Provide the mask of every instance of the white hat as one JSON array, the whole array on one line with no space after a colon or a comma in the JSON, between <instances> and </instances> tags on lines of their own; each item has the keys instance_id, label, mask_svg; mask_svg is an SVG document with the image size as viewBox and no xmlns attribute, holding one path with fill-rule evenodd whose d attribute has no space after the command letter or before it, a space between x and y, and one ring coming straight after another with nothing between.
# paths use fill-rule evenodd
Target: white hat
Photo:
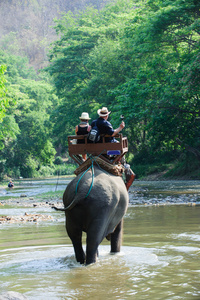
<instances>
[{"instance_id":1,"label":"white hat","mask_svg":"<svg viewBox=\"0 0 200 300\"><path fill-rule=\"evenodd\" d=\"M100 117L104 117L110 114L111 112L112 111L108 111L107 107L102 107L102 109L99 109L97 112Z\"/></svg>"},{"instance_id":2,"label":"white hat","mask_svg":"<svg viewBox=\"0 0 200 300\"><path fill-rule=\"evenodd\" d=\"M87 112L83 112L79 118L79 119L84 120L89 120L92 118L90 118L88 113Z\"/></svg>"}]
</instances>

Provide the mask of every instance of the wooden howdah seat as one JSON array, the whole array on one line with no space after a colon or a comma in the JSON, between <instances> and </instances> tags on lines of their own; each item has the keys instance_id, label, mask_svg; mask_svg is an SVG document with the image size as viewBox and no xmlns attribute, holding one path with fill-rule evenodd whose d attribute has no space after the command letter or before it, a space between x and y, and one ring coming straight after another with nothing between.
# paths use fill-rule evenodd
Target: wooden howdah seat
<instances>
[{"instance_id":1,"label":"wooden howdah seat","mask_svg":"<svg viewBox=\"0 0 200 300\"><path fill-rule=\"evenodd\" d=\"M93 156L97 156L109 163L114 165L114 164L118 163L123 156L128 152L128 142L127 137L123 137L123 134L119 134L114 137L119 142L111 143L105 142L105 137L108 137L108 135L102 135L102 143L88 143L87 139L87 135L76 135L68 136L68 149L70 157L76 162L81 166L84 162L81 155L86 153L88 157ZM77 140L81 139L85 141L84 142L83 144L79 144L78 145Z\"/></svg>"}]
</instances>

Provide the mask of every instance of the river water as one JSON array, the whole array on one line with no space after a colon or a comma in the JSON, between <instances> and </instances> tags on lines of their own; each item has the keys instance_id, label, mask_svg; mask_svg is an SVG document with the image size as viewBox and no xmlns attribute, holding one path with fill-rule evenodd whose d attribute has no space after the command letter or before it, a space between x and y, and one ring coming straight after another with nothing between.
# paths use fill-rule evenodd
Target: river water
<instances>
[{"instance_id":1,"label":"river water","mask_svg":"<svg viewBox=\"0 0 200 300\"><path fill-rule=\"evenodd\" d=\"M170 300L185 299L200 299L200 181L177 181L161 182L135 181L130 193L130 204L124 220L124 228L123 245L120 253L116 255L109 255L110 247L106 240L99 246L99 258L97 263L86 267L79 264L75 261L73 248L64 228L64 216L62 212L53 211L47 206L30 207L5 205L0 210L0 214L8 215L30 213L39 213L49 215L54 219L49 221L33 223L12 223L0 224L0 294L7 291L14 291L22 293L31 300L58 299L116 299L155 300L166 299ZM21 184L17 193L26 193L29 197L41 192L40 185L37 181L31 183L34 187L34 191ZM41 183L44 190L55 188L56 178L53 185L52 179ZM62 179L56 188L63 190L70 179ZM8 196L5 191L1 193L1 202ZM11 192L16 198L17 188Z\"/></svg>"}]
</instances>

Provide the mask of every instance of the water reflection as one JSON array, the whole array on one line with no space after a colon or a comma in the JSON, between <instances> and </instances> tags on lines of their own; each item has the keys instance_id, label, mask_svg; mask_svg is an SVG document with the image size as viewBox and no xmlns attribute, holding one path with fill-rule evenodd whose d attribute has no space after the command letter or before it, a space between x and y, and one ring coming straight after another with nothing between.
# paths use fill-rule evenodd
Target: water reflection
<instances>
[{"instance_id":1,"label":"water reflection","mask_svg":"<svg viewBox=\"0 0 200 300\"><path fill-rule=\"evenodd\" d=\"M130 208L124 221L124 234L122 251L117 255L109 255L110 247L107 241L103 242L99 250L99 259L97 263L88 267L82 266L76 262L70 240L67 237L64 226L64 219L59 222L37 226L29 224L18 227L14 226L5 228L1 231L2 237L0 255L0 269L1 287L2 291L13 290L23 293L31 299L102 299L106 298L113 299L150 299L154 300L167 299L173 300L180 299L198 299L200 295L200 276L199 267L200 249L199 245L200 235L199 219L200 215L200 206L150 206L135 206Z\"/></svg>"},{"instance_id":2,"label":"water reflection","mask_svg":"<svg viewBox=\"0 0 200 300\"><path fill-rule=\"evenodd\" d=\"M133 277L135 282L141 281L141 277L146 277L150 275L152 266L161 268L167 264L159 260L153 249L149 249L132 247L124 247L120 255L109 255L109 247L102 245L99 250L100 254L99 260L97 264L86 267L81 266L75 262L72 247L68 246L36 247L17 249L11 249L7 255L2 255L5 251L1 251L1 265L0 274L2 279L2 288L8 287L8 281L15 279L14 287L21 285L27 288L27 295L29 294L32 298L43 299L44 295L37 294L42 290L49 294L50 298L55 297L64 297L66 292L69 298L76 295L80 299L101 299L107 295L111 299L115 299L127 292L127 285L130 285L128 293L132 294L131 286ZM30 293L30 278L32 278L31 287ZM51 280L53 274L53 283ZM136 277L133 273L137 273ZM52 286L48 284L52 282Z\"/></svg>"},{"instance_id":3,"label":"water reflection","mask_svg":"<svg viewBox=\"0 0 200 300\"><path fill-rule=\"evenodd\" d=\"M1 279L1 286L3 290L8 289L13 289L25 293L31 299L102 299L106 298L113 299L128 299L135 295L137 299L191 299L196 295L200 295L199 286L199 280L198 266L190 262L200 248L189 248L180 250L172 247L154 248L134 247L124 246L120 255L109 255L109 247L104 245L100 245L100 256L97 263L88 267L81 266L75 262L72 247L68 246L58 246L37 247L33 247L25 249L10 249L9 253L2 258L2 251L1 254L1 267L0 271Z\"/></svg>"},{"instance_id":4,"label":"water reflection","mask_svg":"<svg viewBox=\"0 0 200 300\"><path fill-rule=\"evenodd\" d=\"M124 220L124 227L123 246L121 252L117 255L109 255L110 247L105 239L99 249L99 259L97 263L88 267L82 266L75 261L74 252L64 226L64 213L52 211L50 207L5 207L1 210L7 214L15 214L24 213L24 211L50 214L55 220L38 224L1 224L0 255L0 270L1 292L11 290L25 294L30 300L59 299L112 299L118 299L122 300L129 299L159 300L163 299L172 300L183 299L187 300L200 299L200 273L199 269L200 249L199 243L200 239L200 205L198 205L200 191L198 182L136 182L130 192L130 205ZM180 205L168 205L172 200ZM160 203L153 203L153 199ZM134 205L137 200L139 205Z\"/></svg>"}]
</instances>

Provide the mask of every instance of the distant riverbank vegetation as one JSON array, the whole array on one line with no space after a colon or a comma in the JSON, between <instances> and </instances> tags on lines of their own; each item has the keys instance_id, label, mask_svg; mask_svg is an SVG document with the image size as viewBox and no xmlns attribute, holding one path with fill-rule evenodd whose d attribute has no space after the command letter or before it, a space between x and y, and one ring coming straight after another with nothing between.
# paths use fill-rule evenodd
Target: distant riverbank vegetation
<instances>
[{"instance_id":1,"label":"distant riverbank vegetation","mask_svg":"<svg viewBox=\"0 0 200 300\"><path fill-rule=\"evenodd\" d=\"M83 11L74 13L68 12L54 22L57 39L51 46L49 53L49 63L45 69L35 70L31 67L25 54L19 56L9 46L0 51L0 180L6 176L15 178L44 176L72 174L76 167L67 153L67 136L73 134L82 112L87 111L92 119L97 118L97 109L105 105L112 111L110 119L114 127L118 127L121 113L125 116L125 128L122 133L128 137L129 145L129 152L126 158L139 178L154 174L160 174L166 178L175 178L200 179L200 35L200 3L196 0L169 0L165 1L155 0L141 1L122 0L112 1L100 10L89 7Z\"/></svg>"}]
</instances>

